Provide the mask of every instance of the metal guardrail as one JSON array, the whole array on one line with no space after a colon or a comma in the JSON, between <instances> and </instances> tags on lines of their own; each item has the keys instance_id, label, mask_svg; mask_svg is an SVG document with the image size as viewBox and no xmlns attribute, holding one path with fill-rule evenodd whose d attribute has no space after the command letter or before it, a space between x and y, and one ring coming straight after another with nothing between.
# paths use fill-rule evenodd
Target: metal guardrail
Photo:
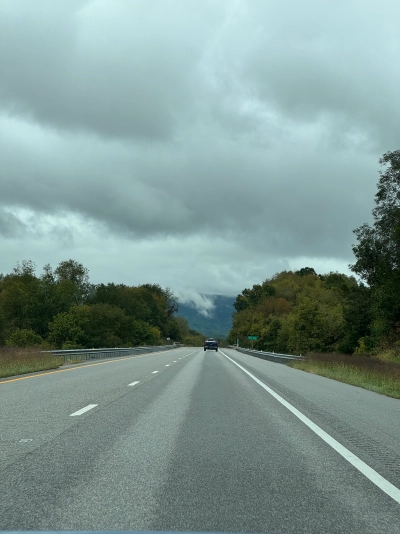
<instances>
[{"instance_id":1,"label":"metal guardrail","mask_svg":"<svg viewBox=\"0 0 400 534\"><path fill-rule=\"evenodd\" d=\"M55 350L43 352L51 352L54 356L63 357L64 359L64 363L71 362L77 362L95 359L111 358L121 356L127 356L135 354L139 354L164 351L179 348L175 345L168 345L164 346L151 346L141 347L119 348L108 348L86 349Z\"/></svg>"},{"instance_id":2,"label":"metal guardrail","mask_svg":"<svg viewBox=\"0 0 400 534\"><path fill-rule=\"evenodd\" d=\"M289 361L298 360L302 360L305 358L302 356L297 356L293 355L281 354L270 352L266 352L238 347L237 346L236 350L243 353L247 354L263 359L271 361L278 363L289 363Z\"/></svg>"}]
</instances>

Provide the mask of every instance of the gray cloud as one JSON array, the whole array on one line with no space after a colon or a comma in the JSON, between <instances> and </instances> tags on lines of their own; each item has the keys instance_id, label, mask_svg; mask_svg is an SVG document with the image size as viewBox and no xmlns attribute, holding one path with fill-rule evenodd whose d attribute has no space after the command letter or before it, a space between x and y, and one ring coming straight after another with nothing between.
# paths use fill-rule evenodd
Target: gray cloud
<instances>
[{"instance_id":1,"label":"gray cloud","mask_svg":"<svg viewBox=\"0 0 400 534\"><path fill-rule=\"evenodd\" d=\"M133 255L146 244L148 256L153 262L161 243L172 241L181 255L159 272L169 285L175 273L183 273L179 282L183 290L225 287L231 293L253 279L309 260L328 269L351 262L352 230L370 218L380 154L399 147L400 104L398 99L399 73L394 67L400 54L400 40L396 25L400 12L398 1L365 2L361 11L356 1L330 3L311 0L303 2L225 1L119 0L1 1L0 27L0 233L15 242L8 250L28 250L26 240L36 239L51 257L43 257L43 264L59 257L54 243L63 235L71 256L86 250L82 241L89 227L92 244L107 237L124 251L131 242ZM209 265L193 265L192 257L213 262ZM184 271L196 273L189 286ZM150 272L146 261L140 267L146 273ZM207 256L217 245L219 253Z\"/></svg>"},{"instance_id":2,"label":"gray cloud","mask_svg":"<svg viewBox=\"0 0 400 534\"><path fill-rule=\"evenodd\" d=\"M20 237L24 235L26 230L25 225L20 221L18 217L4 209L0 209L0 235L4 238L16 238Z\"/></svg>"},{"instance_id":3,"label":"gray cloud","mask_svg":"<svg viewBox=\"0 0 400 534\"><path fill-rule=\"evenodd\" d=\"M3 46L0 55L2 70L1 96L5 110L12 114L23 115L53 127L82 131L91 131L106 137L130 137L142 139L164 139L173 135L181 120L190 112L189 108L193 82L192 71L201 53L203 33L208 31L202 13L196 13L194 1L183 2L177 10L161 0L141 2L114 1L112 7L106 2L41 0L38 4L25 0L7 4L0 23Z\"/></svg>"}]
</instances>

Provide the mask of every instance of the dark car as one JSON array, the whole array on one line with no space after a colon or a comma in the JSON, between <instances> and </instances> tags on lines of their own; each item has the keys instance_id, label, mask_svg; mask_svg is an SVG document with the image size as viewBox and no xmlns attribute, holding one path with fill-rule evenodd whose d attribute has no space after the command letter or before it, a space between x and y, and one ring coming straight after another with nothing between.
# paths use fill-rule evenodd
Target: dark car
<instances>
[{"instance_id":1,"label":"dark car","mask_svg":"<svg viewBox=\"0 0 400 534\"><path fill-rule=\"evenodd\" d=\"M213 350L218 351L218 343L215 339L211 338L210 338L205 341L204 342L204 351L209 350Z\"/></svg>"}]
</instances>

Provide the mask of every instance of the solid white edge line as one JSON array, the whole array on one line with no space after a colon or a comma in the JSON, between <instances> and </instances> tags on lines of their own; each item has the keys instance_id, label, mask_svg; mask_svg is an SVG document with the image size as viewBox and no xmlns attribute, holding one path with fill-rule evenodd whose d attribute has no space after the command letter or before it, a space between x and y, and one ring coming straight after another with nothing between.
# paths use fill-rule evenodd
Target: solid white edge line
<instances>
[{"instance_id":1,"label":"solid white edge line","mask_svg":"<svg viewBox=\"0 0 400 534\"><path fill-rule=\"evenodd\" d=\"M99 405L97 404L91 404L69 415L72 416L77 416L81 415L86 412L92 409L97 406Z\"/></svg>"},{"instance_id":2,"label":"solid white edge line","mask_svg":"<svg viewBox=\"0 0 400 534\"><path fill-rule=\"evenodd\" d=\"M395 501L400 504L400 490L383 477L377 472L336 440L284 399L246 369L222 352L223 355L243 371L284 406L290 411L316 434L373 483Z\"/></svg>"},{"instance_id":3,"label":"solid white edge line","mask_svg":"<svg viewBox=\"0 0 400 534\"><path fill-rule=\"evenodd\" d=\"M134 386L139 383L141 382L139 381L135 381L127 385L130 386Z\"/></svg>"}]
</instances>

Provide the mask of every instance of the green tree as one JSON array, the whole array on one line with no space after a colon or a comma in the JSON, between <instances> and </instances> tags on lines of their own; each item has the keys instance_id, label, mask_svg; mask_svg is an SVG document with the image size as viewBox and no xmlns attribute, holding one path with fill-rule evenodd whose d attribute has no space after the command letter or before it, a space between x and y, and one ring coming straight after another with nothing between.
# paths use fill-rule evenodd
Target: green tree
<instances>
[{"instance_id":1,"label":"green tree","mask_svg":"<svg viewBox=\"0 0 400 534\"><path fill-rule=\"evenodd\" d=\"M395 325L400 319L400 150L392 152L386 152L379 161L383 169L379 172L380 176L375 197L375 207L372 212L374 221L372 226L364 224L354 231L358 242L353 248L356 261L350 268L367 283L371 291L371 310L372 320L371 327L374 331L375 343L379 343L379 339L389 336L395 329ZM372 328L373 324L380 326Z\"/></svg>"},{"instance_id":2,"label":"green tree","mask_svg":"<svg viewBox=\"0 0 400 534\"><path fill-rule=\"evenodd\" d=\"M134 320L132 323L132 346L147 345L155 345L159 343L161 334L160 329L147 323L143 321L138 320Z\"/></svg>"},{"instance_id":3,"label":"green tree","mask_svg":"<svg viewBox=\"0 0 400 534\"><path fill-rule=\"evenodd\" d=\"M49 334L48 338L49 342L59 349L63 349L64 347L73 348L84 348L88 346L88 339L86 327L90 319L90 308L87 304L82 306L74 306L67 312L62 312L56 315L53 320L49 325Z\"/></svg>"},{"instance_id":4,"label":"green tree","mask_svg":"<svg viewBox=\"0 0 400 534\"><path fill-rule=\"evenodd\" d=\"M265 298L268 297L273 296L277 293L275 287L266 281L261 284L257 284L253 285L252 289L244 289L241 294L238 295L235 301L234 306L237 312L241 311L249 307L255 306Z\"/></svg>"},{"instance_id":5,"label":"green tree","mask_svg":"<svg viewBox=\"0 0 400 534\"><path fill-rule=\"evenodd\" d=\"M301 353L303 354L309 351L321 350L321 339L322 321L319 312L318 302L307 297L299 297L299 301L289 320L286 323L289 329L287 343L287 347L289 352L297 354Z\"/></svg>"},{"instance_id":6,"label":"green tree","mask_svg":"<svg viewBox=\"0 0 400 534\"><path fill-rule=\"evenodd\" d=\"M305 276L309 275L318 276L314 269L310 267L305 267L295 272L295 274L301 276Z\"/></svg>"},{"instance_id":7,"label":"green tree","mask_svg":"<svg viewBox=\"0 0 400 534\"><path fill-rule=\"evenodd\" d=\"M119 307L104 303L98 303L89 306L89 319L84 328L88 346L96 348L103 347L119 347L133 344L132 327L132 318L126 315L124 311Z\"/></svg>"},{"instance_id":8,"label":"green tree","mask_svg":"<svg viewBox=\"0 0 400 534\"><path fill-rule=\"evenodd\" d=\"M15 275L19 276L20 277L28 277L30 278L35 277L36 266L34 262L31 260L22 260L22 262L17 262L17 263L13 269Z\"/></svg>"},{"instance_id":9,"label":"green tree","mask_svg":"<svg viewBox=\"0 0 400 534\"><path fill-rule=\"evenodd\" d=\"M100 284L95 286L95 290L89 301L94 304L99 303L114 305L119 307L128 315L139 320L149 321L151 317L151 310L146 302L145 297L140 290L140 287L131 287L121 284L117 285L112 283L106 284Z\"/></svg>"},{"instance_id":10,"label":"green tree","mask_svg":"<svg viewBox=\"0 0 400 534\"><path fill-rule=\"evenodd\" d=\"M160 330L163 336L167 336L171 334L170 329L176 330L173 314L177 311L177 300L169 289L164 289L157 284L146 284L136 287L131 287L123 285L107 284L109 285L100 284L94 287L95 291L88 301L92 304L99 303L116 305L126 312L126 314L137 320L144 321Z\"/></svg>"},{"instance_id":11,"label":"green tree","mask_svg":"<svg viewBox=\"0 0 400 534\"><path fill-rule=\"evenodd\" d=\"M190 328L188 322L184 317L178 316L179 317L170 318L168 324L168 328L169 336L172 340L182 342L190 335Z\"/></svg>"},{"instance_id":12,"label":"green tree","mask_svg":"<svg viewBox=\"0 0 400 534\"><path fill-rule=\"evenodd\" d=\"M74 260L70 259L71 260L61 261L54 271L54 275L56 283L69 282L68 286L75 288L74 299L76 304L82 304L87 298L90 291L90 287L88 269Z\"/></svg>"},{"instance_id":13,"label":"green tree","mask_svg":"<svg viewBox=\"0 0 400 534\"><path fill-rule=\"evenodd\" d=\"M36 304L37 310L35 325L35 331L43 337L48 336L48 325L58 313L69 311L72 306L76 305L77 301L77 289L74 283L66 279L60 279L56 280L55 274L49 264L44 266L43 271L40 277L40 290L38 295Z\"/></svg>"},{"instance_id":14,"label":"green tree","mask_svg":"<svg viewBox=\"0 0 400 534\"><path fill-rule=\"evenodd\" d=\"M21 329L17 328L19 329L14 330L10 337L6 341L6 346L21 347L39 347L43 345L43 339L31 329Z\"/></svg>"},{"instance_id":15,"label":"green tree","mask_svg":"<svg viewBox=\"0 0 400 534\"><path fill-rule=\"evenodd\" d=\"M173 317L177 307L177 300L169 288L164 289L159 284L146 284L136 287L112 284L94 286L89 283L88 270L81 264L73 260L62 261L54 270L49 264L45 265L40 278L35 275L36 266L31 260L24 260L15 266L12 273L0 276L0 343L36 344L40 341L47 342L58 348L113 346L131 346L139 344L153 344L159 342L161 335L166 336L168 332L172 332L176 340L182 340L188 333L188 328L184 321Z\"/></svg>"},{"instance_id":16,"label":"green tree","mask_svg":"<svg viewBox=\"0 0 400 534\"><path fill-rule=\"evenodd\" d=\"M3 276L0 285L0 322L2 326L2 331L0 336L3 340L7 338L17 329L31 329L37 332L37 325L40 320L40 311L38 308L38 304L40 297L40 281L35 275L35 264L25 259L21 264L17 263L13 270L13 273Z\"/></svg>"}]
</instances>

